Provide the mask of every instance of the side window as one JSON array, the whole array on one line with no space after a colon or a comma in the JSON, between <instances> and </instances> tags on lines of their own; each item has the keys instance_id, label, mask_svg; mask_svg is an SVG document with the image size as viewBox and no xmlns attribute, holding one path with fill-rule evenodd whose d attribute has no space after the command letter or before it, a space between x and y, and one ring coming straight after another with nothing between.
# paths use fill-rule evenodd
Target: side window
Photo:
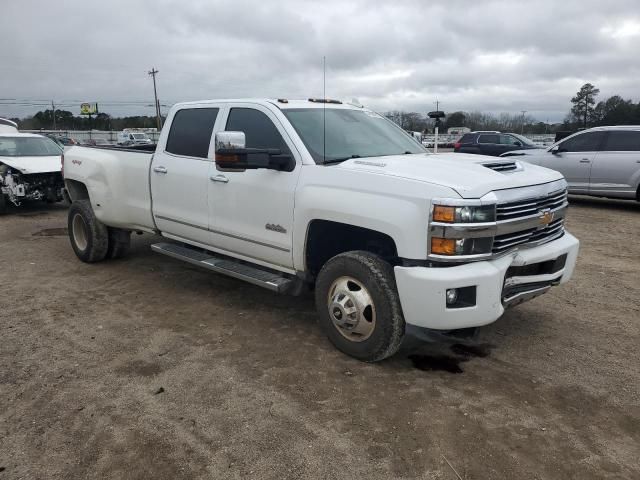
<instances>
[{"instance_id":1,"label":"side window","mask_svg":"<svg viewBox=\"0 0 640 480\"><path fill-rule=\"evenodd\" d=\"M225 131L241 131L245 133L246 143L246 148L264 148L279 149L283 153L290 153L289 149L273 122L263 113L257 110L249 108L232 108L229 114Z\"/></svg>"},{"instance_id":2,"label":"side window","mask_svg":"<svg viewBox=\"0 0 640 480\"><path fill-rule=\"evenodd\" d=\"M209 146L216 118L219 112L219 108L194 108L180 110L174 115L166 146L165 151L177 155L201 158L207 158Z\"/></svg>"},{"instance_id":3,"label":"side window","mask_svg":"<svg viewBox=\"0 0 640 480\"><path fill-rule=\"evenodd\" d=\"M465 134L460 138L459 142L462 143L470 143L473 141L473 137L475 137L471 134Z\"/></svg>"},{"instance_id":4,"label":"side window","mask_svg":"<svg viewBox=\"0 0 640 480\"><path fill-rule=\"evenodd\" d=\"M514 137L510 135L506 135L502 134L504 135L500 135L500 144L507 145L515 145L517 144L515 143L520 141Z\"/></svg>"},{"instance_id":5,"label":"side window","mask_svg":"<svg viewBox=\"0 0 640 480\"><path fill-rule=\"evenodd\" d=\"M589 132L587 133L580 134L566 140L559 144L560 148L568 152L584 152L597 151L602 141L605 132Z\"/></svg>"},{"instance_id":6,"label":"side window","mask_svg":"<svg viewBox=\"0 0 640 480\"><path fill-rule=\"evenodd\" d=\"M605 151L640 151L640 131L610 131L605 144L602 149Z\"/></svg>"},{"instance_id":7,"label":"side window","mask_svg":"<svg viewBox=\"0 0 640 480\"><path fill-rule=\"evenodd\" d=\"M483 144L498 144L499 142L499 136L496 134L482 134L484 135L479 135L478 139L478 143Z\"/></svg>"}]
</instances>

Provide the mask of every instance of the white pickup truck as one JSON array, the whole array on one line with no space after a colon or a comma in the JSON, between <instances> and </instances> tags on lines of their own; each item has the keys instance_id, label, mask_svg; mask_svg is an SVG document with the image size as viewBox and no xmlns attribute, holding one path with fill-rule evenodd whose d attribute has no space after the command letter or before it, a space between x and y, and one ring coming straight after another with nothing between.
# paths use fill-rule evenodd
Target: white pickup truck
<instances>
[{"instance_id":1,"label":"white pickup truck","mask_svg":"<svg viewBox=\"0 0 640 480\"><path fill-rule=\"evenodd\" d=\"M69 233L72 247L79 258L87 263L125 255L132 230L159 234L169 240L152 246L157 252L282 293L298 294L307 286L313 287L321 326L337 349L365 361L378 361L396 353L405 334L430 329L447 331L490 324L501 316L506 308L541 294L572 277L580 242L564 229L568 186L560 173L516 160L460 154L430 154L414 138L375 112L333 100L244 100L205 101L177 104L171 109L154 152L105 148L72 147L64 154L65 185L73 202L69 211Z\"/></svg>"}]
</instances>

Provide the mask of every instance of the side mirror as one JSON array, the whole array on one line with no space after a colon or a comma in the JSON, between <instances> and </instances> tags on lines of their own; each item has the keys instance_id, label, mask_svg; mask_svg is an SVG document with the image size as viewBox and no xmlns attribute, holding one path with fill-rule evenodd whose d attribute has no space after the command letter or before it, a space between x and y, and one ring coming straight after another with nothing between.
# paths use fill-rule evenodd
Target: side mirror
<instances>
[{"instance_id":1,"label":"side mirror","mask_svg":"<svg viewBox=\"0 0 640 480\"><path fill-rule=\"evenodd\" d=\"M556 155L566 151L568 150L564 149L558 145L549 150L552 154Z\"/></svg>"},{"instance_id":2,"label":"side mirror","mask_svg":"<svg viewBox=\"0 0 640 480\"><path fill-rule=\"evenodd\" d=\"M518 141L515 141L514 144L516 146L522 146L522 143Z\"/></svg>"},{"instance_id":3,"label":"side mirror","mask_svg":"<svg viewBox=\"0 0 640 480\"><path fill-rule=\"evenodd\" d=\"M244 132L230 131L216 132L215 139L215 160L216 164L220 169L225 170L268 169L283 171L292 171L295 167L295 162L290 153L282 153L280 149L272 149L246 148L246 140Z\"/></svg>"}]
</instances>

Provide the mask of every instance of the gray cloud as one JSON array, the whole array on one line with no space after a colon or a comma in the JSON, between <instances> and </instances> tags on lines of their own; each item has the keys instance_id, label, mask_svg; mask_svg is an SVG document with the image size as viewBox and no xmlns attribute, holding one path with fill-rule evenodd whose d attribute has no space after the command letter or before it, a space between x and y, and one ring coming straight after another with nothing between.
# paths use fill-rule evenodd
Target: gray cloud
<instances>
[{"instance_id":1,"label":"gray cloud","mask_svg":"<svg viewBox=\"0 0 640 480\"><path fill-rule=\"evenodd\" d=\"M617 94L639 101L640 13L637 0L594 1L590 0L492 1L450 0L446 2L402 1L254 1L191 1L167 0L143 2L110 1L100 3L68 0L63 3L25 0L5 3L0 20L0 97L31 100L54 99L76 111L79 100L102 102L102 110L114 114L152 113L152 86L146 72L153 66L159 69L158 86L162 103L208 98L243 97L305 97L322 95L322 56L327 57L327 96L357 99L376 110L403 109L425 112L432 109L437 97L446 110L518 111L525 109L541 120L561 120L569 108L569 100L582 83L590 81L600 88L602 96ZM0 105L0 117L35 113L41 106ZM116 106L121 101L139 102L137 106Z\"/></svg>"}]
</instances>

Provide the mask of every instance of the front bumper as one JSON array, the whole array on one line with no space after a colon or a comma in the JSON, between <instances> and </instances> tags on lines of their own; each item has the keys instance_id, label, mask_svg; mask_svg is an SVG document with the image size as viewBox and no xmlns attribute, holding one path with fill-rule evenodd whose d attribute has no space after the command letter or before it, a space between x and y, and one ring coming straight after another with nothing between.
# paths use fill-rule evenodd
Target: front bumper
<instances>
[{"instance_id":1,"label":"front bumper","mask_svg":"<svg viewBox=\"0 0 640 480\"><path fill-rule=\"evenodd\" d=\"M438 268L416 267L394 267L399 296L405 320L408 325L441 330L448 330L481 326L491 323L496 320L504 313L505 307L522 302L545 292L553 285L568 281L573 273L579 248L579 241L567 232L563 237L536 247L524 248L503 257L493 260L482 261L456 266ZM566 260L563 267L552 273L529 275L511 276L504 281L509 267L522 267L552 261L566 254ZM447 308L445 295L449 288L475 287L475 305L458 308Z\"/></svg>"}]
</instances>

